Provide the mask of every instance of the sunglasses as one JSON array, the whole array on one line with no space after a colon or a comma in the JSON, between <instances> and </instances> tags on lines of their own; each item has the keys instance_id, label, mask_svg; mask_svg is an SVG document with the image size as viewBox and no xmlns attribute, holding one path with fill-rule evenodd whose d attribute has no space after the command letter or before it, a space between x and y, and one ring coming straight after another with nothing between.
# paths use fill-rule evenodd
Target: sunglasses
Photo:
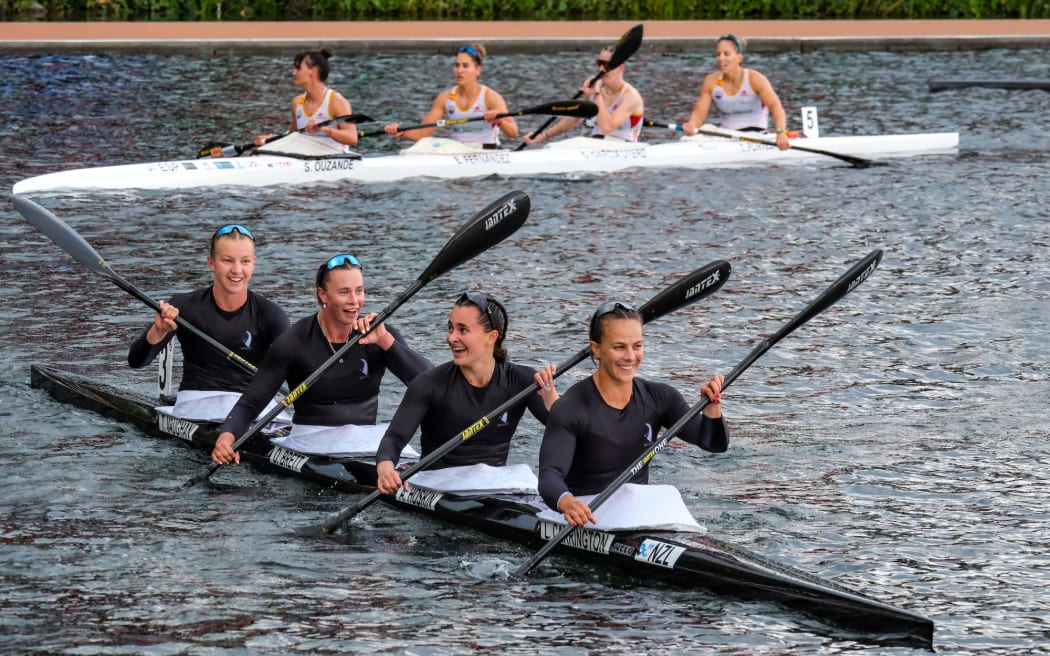
<instances>
[{"instance_id":1,"label":"sunglasses","mask_svg":"<svg viewBox=\"0 0 1050 656\"><path fill-rule=\"evenodd\" d=\"M469 45L465 45L459 47L456 52L459 53L467 53L479 61L482 57L477 49Z\"/></svg>"},{"instance_id":2,"label":"sunglasses","mask_svg":"<svg viewBox=\"0 0 1050 656\"><path fill-rule=\"evenodd\" d=\"M630 304L620 301L610 301L601 304L592 317L590 324L590 335L593 337L598 336L598 329L600 320L605 316L616 311L618 309L622 309L632 313L636 309Z\"/></svg>"},{"instance_id":3,"label":"sunglasses","mask_svg":"<svg viewBox=\"0 0 1050 656\"><path fill-rule=\"evenodd\" d=\"M347 266L356 266L363 269L361 262L357 258L352 255L346 254L340 254L329 259L325 265L326 270L331 270L338 267Z\"/></svg>"},{"instance_id":4,"label":"sunglasses","mask_svg":"<svg viewBox=\"0 0 1050 656\"><path fill-rule=\"evenodd\" d=\"M214 234L212 238L213 240L218 238L218 237L230 234L236 231L254 241L254 237L251 231L245 226L238 224L228 224L218 229Z\"/></svg>"},{"instance_id":5,"label":"sunglasses","mask_svg":"<svg viewBox=\"0 0 1050 656\"><path fill-rule=\"evenodd\" d=\"M474 290L468 290L463 292L457 301L457 304L467 301L479 307L488 319L489 326L493 329L497 329L488 298L486 294L482 292Z\"/></svg>"}]
</instances>

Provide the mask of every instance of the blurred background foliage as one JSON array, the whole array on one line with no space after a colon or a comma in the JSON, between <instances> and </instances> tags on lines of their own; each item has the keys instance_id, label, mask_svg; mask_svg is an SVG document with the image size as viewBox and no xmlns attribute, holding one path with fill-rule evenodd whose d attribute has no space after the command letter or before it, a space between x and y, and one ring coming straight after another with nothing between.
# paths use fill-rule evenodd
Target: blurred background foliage
<instances>
[{"instance_id":1,"label":"blurred background foliage","mask_svg":"<svg viewBox=\"0 0 1050 656\"><path fill-rule=\"evenodd\" d=\"M0 0L0 20L85 21L287 21L318 20L334 21L469 20L755 20L840 19L1018 19L1050 17L1050 0L776 0L540 0L346 0L97 0Z\"/></svg>"}]
</instances>

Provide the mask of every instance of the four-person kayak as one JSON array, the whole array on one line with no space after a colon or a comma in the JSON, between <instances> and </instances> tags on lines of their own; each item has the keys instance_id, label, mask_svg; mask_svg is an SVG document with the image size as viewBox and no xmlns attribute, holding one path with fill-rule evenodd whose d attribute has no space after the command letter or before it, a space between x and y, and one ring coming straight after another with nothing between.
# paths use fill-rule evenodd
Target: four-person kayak
<instances>
[{"instance_id":1,"label":"four-person kayak","mask_svg":"<svg viewBox=\"0 0 1050 656\"><path fill-rule=\"evenodd\" d=\"M638 576L643 581L655 579L688 588L698 588L744 599L773 601L794 608L838 628L844 637L880 643L932 648L934 625L929 618L879 601L862 593L763 556L709 534L635 530L609 531L582 530L558 547L556 552ZM411 486L409 491L382 498L389 504L483 532L490 536L537 548L561 527L541 516L542 502L536 495L524 494L495 496L450 494ZM218 436L218 425L173 417L148 398L122 391L49 366L34 365L31 369L31 385L47 390L55 399L134 424L153 436L173 437L194 448L210 453ZM261 433L241 447L242 461L263 471L301 478L347 492L372 491L376 482L374 461L367 458L317 456L285 448L271 441L278 433Z\"/></svg>"},{"instance_id":2,"label":"four-person kayak","mask_svg":"<svg viewBox=\"0 0 1050 656\"><path fill-rule=\"evenodd\" d=\"M714 136L689 137L675 142L648 144L576 137L544 147L521 150L481 150L443 154L407 154L367 157L353 153L320 157L262 154L243 157L156 162L87 168L50 173L19 181L12 187L15 195L68 191L144 189L191 189L222 186L256 187L340 182L377 183L419 178L459 179L492 176L527 176L577 174L609 174L632 169L659 168L687 168L698 169L822 162L836 164L835 154L848 158L893 158L956 152L959 142L958 132L798 138L791 140L798 148L781 151L772 146L755 142L760 135L738 138Z\"/></svg>"}]
</instances>

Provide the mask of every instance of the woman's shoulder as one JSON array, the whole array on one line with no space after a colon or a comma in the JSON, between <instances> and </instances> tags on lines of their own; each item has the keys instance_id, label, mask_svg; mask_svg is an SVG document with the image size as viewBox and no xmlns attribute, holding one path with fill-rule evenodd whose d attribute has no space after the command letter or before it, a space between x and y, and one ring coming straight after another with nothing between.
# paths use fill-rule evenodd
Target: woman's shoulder
<instances>
[{"instance_id":1,"label":"woman's shoulder","mask_svg":"<svg viewBox=\"0 0 1050 656\"><path fill-rule=\"evenodd\" d=\"M454 382L455 378L454 374L456 366L451 360L432 367L420 373L412 379L408 386L417 390L424 389L446 388Z\"/></svg>"},{"instance_id":2,"label":"woman's shoulder","mask_svg":"<svg viewBox=\"0 0 1050 656\"><path fill-rule=\"evenodd\" d=\"M531 377L535 371L535 369L527 365L514 362L507 360L509 361L497 362L497 367L501 368L509 372L519 375L527 375Z\"/></svg>"},{"instance_id":3,"label":"woman's shoulder","mask_svg":"<svg viewBox=\"0 0 1050 656\"><path fill-rule=\"evenodd\" d=\"M279 334L274 340L272 344L271 349L278 353L283 353L290 357L297 353L301 353L304 347L310 340L309 336L312 321L316 325L315 315L311 314L292 323L290 327Z\"/></svg>"},{"instance_id":4,"label":"woman's shoulder","mask_svg":"<svg viewBox=\"0 0 1050 656\"><path fill-rule=\"evenodd\" d=\"M283 307L261 294L249 289L248 294L250 300L268 309L274 309L278 310L282 313L284 313Z\"/></svg>"},{"instance_id":5,"label":"woman's shoulder","mask_svg":"<svg viewBox=\"0 0 1050 656\"><path fill-rule=\"evenodd\" d=\"M316 325L316 314L311 313L293 322L290 329L284 334L289 335L306 335L310 330L313 325Z\"/></svg>"},{"instance_id":6,"label":"woman's shoulder","mask_svg":"<svg viewBox=\"0 0 1050 656\"><path fill-rule=\"evenodd\" d=\"M654 399L663 399L680 397L681 393L673 386L667 383L656 380L650 380L646 378L634 377L634 384L635 388L641 390L645 394Z\"/></svg>"},{"instance_id":7,"label":"woman's shoulder","mask_svg":"<svg viewBox=\"0 0 1050 656\"><path fill-rule=\"evenodd\" d=\"M754 69L748 68L744 70L747 74L749 83L751 84L752 88L755 88L756 84L760 86L763 85L772 86L766 76L760 72Z\"/></svg>"},{"instance_id":8,"label":"woman's shoulder","mask_svg":"<svg viewBox=\"0 0 1050 656\"><path fill-rule=\"evenodd\" d=\"M170 303L179 307L177 302L188 303L202 303L205 301L210 301L212 292L212 286L211 285L189 291L176 293L170 297Z\"/></svg>"},{"instance_id":9,"label":"woman's shoulder","mask_svg":"<svg viewBox=\"0 0 1050 656\"><path fill-rule=\"evenodd\" d=\"M588 376L571 385L560 397L554 408L566 398L571 403L586 405L596 399L601 399L594 381L593 376Z\"/></svg>"}]
</instances>

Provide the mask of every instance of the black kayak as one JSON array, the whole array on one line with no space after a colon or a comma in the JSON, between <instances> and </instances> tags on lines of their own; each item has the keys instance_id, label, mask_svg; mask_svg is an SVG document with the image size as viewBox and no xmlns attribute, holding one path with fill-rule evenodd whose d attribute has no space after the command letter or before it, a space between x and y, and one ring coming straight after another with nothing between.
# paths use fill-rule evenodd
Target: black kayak
<instances>
[{"instance_id":1,"label":"black kayak","mask_svg":"<svg viewBox=\"0 0 1050 656\"><path fill-rule=\"evenodd\" d=\"M932 649L934 623L924 616L880 602L857 591L778 562L705 533L697 534L651 531L606 532L595 530L577 530L554 551L559 554L596 562L639 577L643 581L655 578L683 588L700 588L742 599L778 602L846 631L843 637L881 644L904 645ZM531 495L501 496L462 496L415 487L381 499L395 507L422 513L493 536L538 549L563 526L538 518L540 499ZM31 366L31 385L45 390L57 400L135 424L151 435L178 439L186 445L210 453L218 436L217 424L174 419L155 410L156 403L143 396L119 390L49 366ZM348 492L371 492L375 485L375 464L369 460L321 457L299 453L271 444L265 432L242 446L241 461L262 471L297 477Z\"/></svg>"}]
</instances>

